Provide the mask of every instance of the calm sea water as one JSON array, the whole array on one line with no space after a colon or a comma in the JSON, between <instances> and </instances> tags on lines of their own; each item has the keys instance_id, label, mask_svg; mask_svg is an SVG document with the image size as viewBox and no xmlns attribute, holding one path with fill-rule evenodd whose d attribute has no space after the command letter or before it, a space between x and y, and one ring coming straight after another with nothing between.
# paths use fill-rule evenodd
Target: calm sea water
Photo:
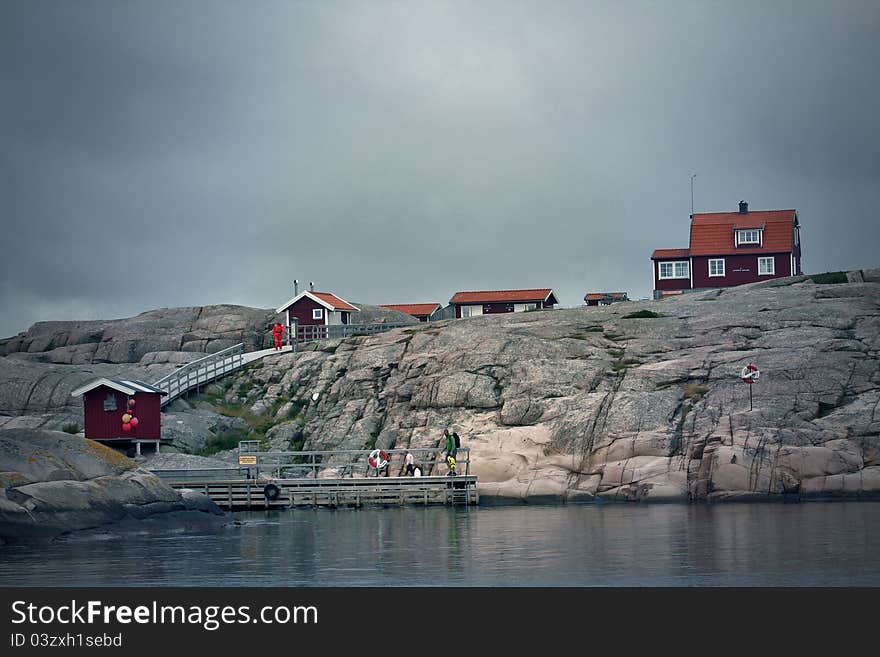
<instances>
[{"instance_id":1,"label":"calm sea water","mask_svg":"<svg viewBox=\"0 0 880 657\"><path fill-rule=\"evenodd\" d=\"M237 514L243 525L215 534L70 541L37 546L0 546L0 585L53 586L134 586L157 585L200 586L880 586L880 502L814 503L799 504L653 505L535 506L472 508L397 508L333 511L327 509Z\"/></svg>"}]
</instances>

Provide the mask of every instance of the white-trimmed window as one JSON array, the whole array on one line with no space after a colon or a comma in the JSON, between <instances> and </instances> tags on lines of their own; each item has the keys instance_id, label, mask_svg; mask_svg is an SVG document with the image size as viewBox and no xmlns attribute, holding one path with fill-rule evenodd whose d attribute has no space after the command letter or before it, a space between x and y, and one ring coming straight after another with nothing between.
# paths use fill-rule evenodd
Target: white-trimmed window
<instances>
[{"instance_id":1,"label":"white-trimmed window","mask_svg":"<svg viewBox=\"0 0 880 657\"><path fill-rule=\"evenodd\" d=\"M312 314L312 319L314 320L318 320L323 319L323 309L319 308L317 309L313 309Z\"/></svg>"},{"instance_id":2,"label":"white-trimmed window","mask_svg":"<svg viewBox=\"0 0 880 657\"><path fill-rule=\"evenodd\" d=\"M758 275L775 275L775 257L758 257Z\"/></svg>"},{"instance_id":3,"label":"white-trimmed window","mask_svg":"<svg viewBox=\"0 0 880 657\"><path fill-rule=\"evenodd\" d=\"M725 277L725 259L709 259L708 263L709 269L709 277Z\"/></svg>"},{"instance_id":4,"label":"white-trimmed window","mask_svg":"<svg viewBox=\"0 0 880 657\"><path fill-rule=\"evenodd\" d=\"M672 279L689 278L689 265L688 261L676 261L672 262L659 262L659 279Z\"/></svg>"},{"instance_id":5,"label":"white-trimmed window","mask_svg":"<svg viewBox=\"0 0 880 657\"><path fill-rule=\"evenodd\" d=\"M754 244L761 245L761 229L745 229L736 231L736 240L737 246Z\"/></svg>"}]
</instances>

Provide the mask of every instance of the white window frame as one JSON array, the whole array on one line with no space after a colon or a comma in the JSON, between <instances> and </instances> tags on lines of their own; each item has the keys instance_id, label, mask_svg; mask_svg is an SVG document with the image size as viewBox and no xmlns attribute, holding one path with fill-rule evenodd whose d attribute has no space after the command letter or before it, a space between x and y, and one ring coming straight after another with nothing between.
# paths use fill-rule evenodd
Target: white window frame
<instances>
[{"instance_id":1,"label":"white window frame","mask_svg":"<svg viewBox=\"0 0 880 657\"><path fill-rule=\"evenodd\" d=\"M721 258L719 259L709 259L708 263L708 267L709 277L725 277L726 272L725 265L725 259ZM716 266L716 273L713 274L713 263L720 263L720 273L718 273Z\"/></svg>"},{"instance_id":2,"label":"white window frame","mask_svg":"<svg viewBox=\"0 0 880 657\"><path fill-rule=\"evenodd\" d=\"M770 276L775 275L775 257L771 256L769 257L758 257L758 276ZM762 263L766 265L769 261L770 266L768 267L769 271L762 271Z\"/></svg>"},{"instance_id":3,"label":"white window frame","mask_svg":"<svg viewBox=\"0 0 880 657\"><path fill-rule=\"evenodd\" d=\"M319 320L324 318L323 314L324 310L323 308L317 308L312 310L312 319L315 320Z\"/></svg>"},{"instance_id":4,"label":"white window frame","mask_svg":"<svg viewBox=\"0 0 880 657\"><path fill-rule=\"evenodd\" d=\"M762 245L762 229L754 228L756 229L736 229L736 246L747 245ZM750 237L753 233L756 239L746 239L746 237Z\"/></svg>"},{"instance_id":5,"label":"white window frame","mask_svg":"<svg viewBox=\"0 0 880 657\"><path fill-rule=\"evenodd\" d=\"M690 276L690 267L688 261L668 261L658 263L658 280L679 279L688 279ZM672 267L672 275L663 275L663 269L664 265L668 265ZM683 273L680 271L683 266Z\"/></svg>"}]
</instances>

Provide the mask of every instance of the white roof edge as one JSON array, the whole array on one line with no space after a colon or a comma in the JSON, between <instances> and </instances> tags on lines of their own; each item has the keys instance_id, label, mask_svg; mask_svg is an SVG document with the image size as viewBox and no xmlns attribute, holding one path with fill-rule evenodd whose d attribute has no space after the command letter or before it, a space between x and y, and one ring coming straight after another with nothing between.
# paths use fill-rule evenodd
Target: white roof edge
<instances>
[{"instance_id":1,"label":"white roof edge","mask_svg":"<svg viewBox=\"0 0 880 657\"><path fill-rule=\"evenodd\" d=\"M289 300L284 304L278 307L275 311L276 313L280 313L295 303L303 297L307 297L318 303L331 311L335 311L337 308L323 300L308 291L304 291ZM350 306L360 313L360 309L334 294L339 299Z\"/></svg>"},{"instance_id":2,"label":"white roof edge","mask_svg":"<svg viewBox=\"0 0 880 657\"><path fill-rule=\"evenodd\" d=\"M79 396L94 389L103 385L127 394L134 394L139 389L132 387L128 387L124 384L107 378L102 378L78 388L71 392L71 396Z\"/></svg>"}]
</instances>

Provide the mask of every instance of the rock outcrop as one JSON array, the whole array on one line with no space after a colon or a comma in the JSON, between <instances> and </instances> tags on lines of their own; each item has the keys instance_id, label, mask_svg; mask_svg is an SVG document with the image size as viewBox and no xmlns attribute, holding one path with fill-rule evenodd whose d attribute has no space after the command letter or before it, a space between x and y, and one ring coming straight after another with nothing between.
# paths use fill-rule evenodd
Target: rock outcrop
<instances>
[{"instance_id":1,"label":"rock outcrop","mask_svg":"<svg viewBox=\"0 0 880 657\"><path fill-rule=\"evenodd\" d=\"M0 430L0 541L55 537L72 532L96 529L120 531L137 531L188 528L215 529L223 523L223 512L205 496L192 493L182 496L151 473L138 468L136 464L112 449L80 437L60 432L37 430Z\"/></svg>"},{"instance_id":2,"label":"rock outcrop","mask_svg":"<svg viewBox=\"0 0 880 657\"><path fill-rule=\"evenodd\" d=\"M439 446L443 426L454 426L471 450L471 471L479 476L482 499L563 500L709 500L880 494L880 287L876 269L860 272L861 282L820 286L807 277L780 279L736 288L694 293L661 301L620 303L613 306L490 316L417 325L378 335L315 344L310 351L270 358L236 379L236 387L246 382L250 400L281 396L294 414L266 433L274 448L288 448L295 440L309 449ZM754 388L754 409L749 411L748 390L739 375L744 364L757 362L763 374Z\"/></svg>"},{"instance_id":3,"label":"rock outcrop","mask_svg":"<svg viewBox=\"0 0 880 657\"><path fill-rule=\"evenodd\" d=\"M49 321L36 323L27 332L0 341L0 355L58 364L121 363L138 363L145 355L155 352L215 352L242 342L251 350L270 346L268 335L275 316L274 311L231 305L213 305L153 310L127 319L86 321Z\"/></svg>"},{"instance_id":4,"label":"rock outcrop","mask_svg":"<svg viewBox=\"0 0 880 657\"><path fill-rule=\"evenodd\" d=\"M747 286L687 294L660 301L619 303L611 306L485 316L408 326L377 335L311 343L294 354L271 355L209 388L209 399L175 406L164 425L182 450L198 451L216 434L254 434L274 449L363 449L369 447L438 447L444 426L454 426L471 452L471 471L479 476L482 499L575 501L606 500L736 500L880 495L880 270L850 271L845 284L819 284L805 276L772 280ZM33 362L17 351L1 359L0 407L8 426L37 426L74 409L64 393L115 364L64 365ZM173 368L183 343L170 346L156 339L155 350L141 354L134 368ZM762 369L750 411L747 386L739 378L741 368L752 361ZM77 336L94 335L94 328L83 326ZM223 418L231 406L238 408L237 418ZM67 348L48 341L38 348ZM123 353L110 344L105 353Z\"/></svg>"}]
</instances>

